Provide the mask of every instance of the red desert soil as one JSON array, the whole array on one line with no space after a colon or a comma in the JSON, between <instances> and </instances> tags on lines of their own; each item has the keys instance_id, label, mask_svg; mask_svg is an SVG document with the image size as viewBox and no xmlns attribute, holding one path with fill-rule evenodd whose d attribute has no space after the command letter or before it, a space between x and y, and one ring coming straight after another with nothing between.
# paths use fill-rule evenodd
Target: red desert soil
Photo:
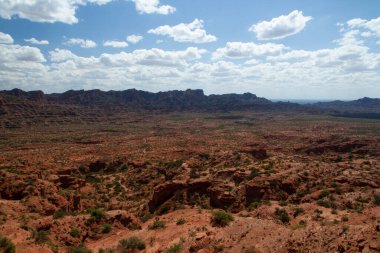
<instances>
[{"instance_id":1,"label":"red desert soil","mask_svg":"<svg viewBox=\"0 0 380 253\"><path fill-rule=\"evenodd\" d=\"M47 119L39 124L23 125L19 128L2 128L0 134L0 236L8 238L16 247L16 252L86 252L84 248L96 252L123 252L119 246L121 240L136 237L146 246L141 252L363 252L380 252L380 120L334 118L330 116L282 113L235 112L231 113L213 113L119 114L78 122L71 115L56 119ZM226 227L211 221L219 210ZM140 251L125 249L124 253Z\"/></svg>"}]
</instances>

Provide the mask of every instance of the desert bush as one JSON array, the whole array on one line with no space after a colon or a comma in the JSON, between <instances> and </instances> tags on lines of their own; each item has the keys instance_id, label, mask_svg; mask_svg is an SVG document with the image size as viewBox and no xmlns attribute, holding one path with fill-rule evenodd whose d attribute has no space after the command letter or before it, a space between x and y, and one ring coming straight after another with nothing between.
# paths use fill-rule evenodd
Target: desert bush
<instances>
[{"instance_id":1,"label":"desert bush","mask_svg":"<svg viewBox=\"0 0 380 253\"><path fill-rule=\"evenodd\" d=\"M159 210L157 212L158 215L162 215L167 214L170 210L170 206L166 205L162 205L164 206L161 206Z\"/></svg>"},{"instance_id":2,"label":"desert bush","mask_svg":"<svg viewBox=\"0 0 380 253\"><path fill-rule=\"evenodd\" d=\"M82 246L78 246L80 247L73 247L69 248L67 252L70 253L92 253L92 251Z\"/></svg>"},{"instance_id":3,"label":"desert bush","mask_svg":"<svg viewBox=\"0 0 380 253\"><path fill-rule=\"evenodd\" d=\"M177 253L181 252L182 248L182 244L181 243L178 243L174 244L167 249L166 252L167 253Z\"/></svg>"},{"instance_id":4,"label":"desert bush","mask_svg":"<svg viewBox=\"0 0 380 253\"><path fill-rule=\"evenodd\" d=\"M16 248L14 244L8 239L4 237L0 237L0 252L7 253L14 253L16 250Z\"/></svg>"},{"instance_id":5,"label":"desert bush","mask_svg":"<svg viewBox=\"0 0 380 253\"><path fill-rule=\"evenodd\" d=\"M343 216L341 220L344 222L346 222L350 219L346 216Z\"/></svg>"},{"instance_id":6,"label":"desert bush","mask_svg":"<svg viewBox=\"0 0 380 253\"><path fill-rule=\"evenodd\" d=\"M224 211L217 211L215 212L214 212L211 218L211 221L214 226L223 227L228 226L230 222L234 220L232 215Z\"/></svg>"},{"instance_id":7,"label":"desert bush","mask_svg":"<svg viewBox=\"0 0 380 253\"><path fill-rule=\"evenodd\" d=\"M320 199L321 199L330 195L330 191L328 190L324 190L320 193L319 198Z\"/></svg>"},{"instance_id":8,"label":"desert bush","mask_svg":"<svg viewBox=\"0 0 380 253\"><path fill-rule=\"evenodd\" d=\"M156 219L153 223L148 226L148 229L153 230L158 229L165 228L165 222L158 219Z\"/></svg>"},{"instance_id":9,"label":"desert bush","mask_svg":"<svg viewBox=\"0 0 380 253\"><path fill-rule=\"evenodd\" d=\"M109 224L104 224L102 228L102 233L107 233L111 232L112 228L113 227Z\"/></svg>"},{"instance_id":10,"label":"desert bush","mask_svg":"<svg viewBox=\"0 0 380 253\"><path fill-rule=\"evenodd\" d=\"M250 247L246 249L242 252L245 253L259 253L261 252L254 247Z\"/></svg>"},{"instance_id":11,"label":"desert bush","mask_svg":"<svg viewBox=\"0 0 380 253\"><path fill-rule=\"evenodd\" d=\"M140 218L140 220L144 223L151 219L153 216L151 213L149 213L145 215Z\"/></svg>"},{"instance_id":12,"label":"desert bush","mask_svg":"<svg viewBox=\"0 0 380 253\"><path fill-rule=\"evenodd\" d=\"M294 217L296 217L301 214L305 212L306 211L302 208L298 207L294 209Z\"/></svg>"},{"instance_id":13,"label":"desert bush","mask_svg":"<svg viewBox=\"0 0 380 253\"><path fill-rule=\"evenodd\" d=\"M260 206L261 202L259 201L254 201L249 205L248 209L251 211L258 208Z\"/></svg>"},{"instance_id":14,"label":"desert bush","mask_svg":"<svg viewBox=\"0 0 380 253\"><path fill-rule=\"evenodd\" d=\"M137 250L144 250L146 246L145 247L145 242L144 242L140 239L137 237L133 236L129 238L119 241L119 243L118 248L121 253L128 253L133 252Z\"/></svg>"},{"instance_id":15,"label":"desert bush","mask_svg":"<svg viewBox=\"0 0 380 253\"><path fill-rule=\"evenodd\" d=\"M59 211L54 212L53 217L54 219L58 219L68 215L68 213L62 210L57 210Z\"/></svg>"},{"instance_id":16,"label":"desert bush","mask_svg":"<svg viewBox=\"0 0 380 253\"><path fill-rule=\"evenodd\" d=\"M186 223L186 220L183 218L181 218L176 221L176 225L182 225Z\"/></svg>"},{"instance_id":17,"label":"desert bush","mask_svg":"<svg viewBox=\"0 0 380 253\"><path fill-rule=\"evenodd\" d=\"M128 226L128 229L131 230L140 230L141 228L141 226L139 224L135 223L130 223L132 224Z\"/></svg>"},{"instance_id":18,"label":"desert bush","mask_svg":"<svg viewBox=\"0 0 380 253\"><path fill-rule=\"evenodd\" d=\"M290 219L290 218L286 210L284 209L282 209L276 208L275 212L275 216L276 215L278 220L279 220L283 223L289 223Z\"/></svg>"},{"instance_id":19,"label":"desert bush","mask_svg":"<svg viewBox=\"0 0 380 253\"><path fill-rule=\"evenodd\" d=\"M106 217L106 216L103 210L99 209L95 208L97 209L89 209L88 212L89 212L91 216L90 217L87 221L87 225L92 224L90 223L98 222Z\"/></svg>"},{"instance_id":20,"label":"desert bush","mask_svg":"<svg viewBox=\"0 0 380 253\"><path fill-rule=\"evenodd\" d=\"M78 230L79 229L74 228L72 230L71 228L70 234L72 237L76 237L76 238L80 236L80 234Z\"/></svg>"},{"instance_id":21,"label":"desert bush","mask_svg":"<svg viewBox=\"0 0 380 253\"><path fill-rule=\"evenodd\" d=\"M104 210L103 212L101 209L91 209L89 210L91 217L95 217L97 219L95 220L100 220L104 218L105 218L106 214L105 216Z\"/></svg>"}]
</instances>

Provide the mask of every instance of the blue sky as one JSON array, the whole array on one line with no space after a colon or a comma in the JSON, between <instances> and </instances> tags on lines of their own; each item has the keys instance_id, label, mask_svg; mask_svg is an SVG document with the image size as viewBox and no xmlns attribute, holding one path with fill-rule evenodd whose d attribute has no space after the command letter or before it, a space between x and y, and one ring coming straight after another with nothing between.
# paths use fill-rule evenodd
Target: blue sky
<instances>
[{"instance_id":1,"label":"blue sky","mask_svg":"<svg viewBox=\"0 0 380 253\"><path fill-rule=\"evenodd\" d=\"M204 89L206 93L238 93L251 92L268 98L323 99L354 99L365 96L380 98L380 5L377 0L360 1L348 0L343 1L267 0L263 1L247 0L105 0L53 0L48 3L44 0L0 0L0 89L20 88L26 90L40 89L46 92L61 92L70 89L86 89L121 90L133 88L151 91L194 88Z\"/></svg>"}]
</instances>

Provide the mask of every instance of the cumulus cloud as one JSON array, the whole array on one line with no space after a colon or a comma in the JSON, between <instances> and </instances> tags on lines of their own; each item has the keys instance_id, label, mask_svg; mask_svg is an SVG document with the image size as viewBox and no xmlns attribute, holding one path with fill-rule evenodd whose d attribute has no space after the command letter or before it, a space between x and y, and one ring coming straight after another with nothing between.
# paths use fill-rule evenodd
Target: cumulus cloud
<instances>
[{"instance_id":1,"label":"cumulus cloud","mask_svg":"<svg viewBox=\"0 0 380 253\"><path fill-rule=\"evenodd\" d=\"M213 53L212 57L214 60L222 58L227 58L234 59L245 58L270 54L277 54L281 52L287 48L282 44L267 43L263 44L250 43L236 42L228 42L225 47L219 48Z\"/></svg>"},{"instance_id":2,"label":"cumulus cloud","mask_svg":"<svg viewBox=\"0 0 380 253\"><path fill-rule=\"evenodd\" d=\"M31 39L25 39L25 41L31 43L31 44L42 45L49 45L49 41L45 40L38 40L34 38L29 38Z\"/></svg>"},{"instance_id":3,"label":"cumulus cloud","mask_svg":"<svg viewBox=\"0 0 380 253\"><path fill-rule=\"evenodd\" d=\"M128 43L124 41L116 41L108 40L104 42L103 45L104 46L118 48L123 48L128 47Z\"/></svg>"},{"instance_id":4,"label":"cumulus cloud","mask_svg":"<svg viewBox=\"0 0 380 253\"><path fill-rule=\"evenodd\" d=\"M77 8L81 5L92 4L103 5L113 0L48 0L50 1L42 0L19 0L15 1L11 0L4 0L0 2L0 17L6 19L10 19L15 16L32 21L37 22L44 22L51 23L60 22L70 24L78 23L78 20L76 16L75 17Z\"/></svg>"},{"instance_id":5,"label":"cumulus cloud","mask_svg":"<svg viewBox=\"0 0 380 253\"><path fill-rule=\"evenodd\" d=\"M204 21L202 20L196 19L192 22L187 24L183 23L173 26L164 25L148 31L148 33L159 35L167 36L172 37L174 41L183 42L206 43L216 41L217 39L215 36L207 34L207 32L203 29L203 25Z\"/></svg>"},{"instance_id":6,"label":"cumulus cloud","mask_svg":"<svg viewBox=\"0 0 380 253\"><path fill-rule=\"evenodd\" d=\"M0 44L0 62L34 62L41 63L46 61L45 57L43 55L39 49L34 47L15 45L5 45Z\"/></svg>"},{"instance_id":7,"label":"cumulus cloud","mask_svg":"<svg viewBox=\"0 0 380 253\"><path fill-rule=\"evenodd\" d=\"M77 45L81 47L82 48L93 48L97 46L96 42L95 42L91 40L87 40L78 38L71 38L64 43L67 45Z\"/></svg>"},{"instance_id":8,"label":"cumulus cloud","mask_svg":"<svg viewBox=\"0 0 380 253\"><path fill-rule=\"evenodd\" d=\"M172 6L168 5L160 5L160 1L158 0L131 0L135 2L136 10L141 14L160 14L165 15L173 13L176 11L176 8Z\"/></svg>"},{"instance_id":9,"label":"cumulus cloud","mask_svg":"<svg viewBox=\"0 0 380 253\"><path fill-rule=\"evenodd\" d=\"M49 51L50 59L53 62L59 62L71 59L74 59L78 57L69 50L61 49L56 48L54 51Z\"/></svg>"},{"instance_id":10,"label":"cumulus cloud","mask_svg":"<svg viewBox=\"0 0 380 253\"><path fill-rule=\"evenodd\" d=\"M0 32L0 43L3 44L12 44L14 41L12 37L11 36L11 35L4 33Z\"/></svg>"},{"instance_id":11,"label":"cumulus cloud","mask_svg":"<svg viewBox=\"0 0 380 253\"><path fill-rule=\"evenodd\" d=\"M374 19L368 20L358 18L347 21L347 25L351 28L362 28L367 29L372 32L372 34L376 35L376 36L380 37L380 17Z\"/></svg>"},{"instance_id":12,"label":"cumulus cloud","mask_svg":"<svg viewBox=\"0 0 380 253\"><path fill-rule=\"evenodd\" d=\"M274 18L270 21L263 21L253 25L250 27L249 31L256 33L257 39L262 40L268 40L281 39L298 33L302 31L305 27L308 21L309 21L313 18L310 16L304 16L302 11L295 10L286 16L284 15Z\"/></svg>"},{"instance_id":13,"label":"cumulus cloud","mask_svg":"<svg viewBox=\"0 0 380 253\"><path fill-rule=\"evenodd\" d=\"M133 44L135 44L139 42L143 39L143 36L137 35L133 35L135 34L127 36L127 41Z\"/></svg>"}]
</instances>

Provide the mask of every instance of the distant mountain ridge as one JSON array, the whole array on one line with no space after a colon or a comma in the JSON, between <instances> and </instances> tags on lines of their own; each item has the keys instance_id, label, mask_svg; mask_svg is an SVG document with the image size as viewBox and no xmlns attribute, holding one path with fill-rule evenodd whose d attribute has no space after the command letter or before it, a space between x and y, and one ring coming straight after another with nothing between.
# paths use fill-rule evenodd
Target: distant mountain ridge
<instances>
[{"instance_id":1,"label":"distant mountain ridge","mask_svg":"<svg viewBox=\"0 0 380 253\"><path fill-rule=\"evenodd\" d=\"M244 110L248 109L275 110L293 109L297 110L312 111L325 110L335 112L339 112L367 110L371 112L375 111L380 112L380 99L364 97L364 98L352 101L341 101L321 102L310 105L302 105L292 102L273 102L267 99L258 97L254 94L250 93L239 94L205 95L202 89L197 89L193 90L189 89L184 91L176 90L155 93L133 89L118 91L103 91L98 89L90 90L71 90L61 93L46 94L42 91L24 91L20 89L0 91L0 104L5 95L8 101L15 99L20 99L28 103L44 105L68 105L88 107L94 107L106 109L119 108L124 108L132 110L151 110L180 111L193 110L197 111L208 110Z\"/></svg>"},{"instance_id":2,"label":"distant mountain ridge","mask_svg":"<svg viewBox=\"0 0 380 253\"><path fill-rule=\"evenodd\" d=\"M264 98L260 98L255 95L250 93L238 94L212 95L206 96L202 90L189 90L181 91L175 90L171 91L154 93L132 89L122 91L80 90L70 90L63 93L44 94L42 91L32 91L28 92L18 89L14 89L9 91L0 91L0 94L2 94L40 103L87 106L94 107L126 107L132 109L161 110L181 111L182 110L204 110L217 109L224 110L247 109L255 107L262 107L274 105L274 103Z\"/></svg>"}]
</instances>

